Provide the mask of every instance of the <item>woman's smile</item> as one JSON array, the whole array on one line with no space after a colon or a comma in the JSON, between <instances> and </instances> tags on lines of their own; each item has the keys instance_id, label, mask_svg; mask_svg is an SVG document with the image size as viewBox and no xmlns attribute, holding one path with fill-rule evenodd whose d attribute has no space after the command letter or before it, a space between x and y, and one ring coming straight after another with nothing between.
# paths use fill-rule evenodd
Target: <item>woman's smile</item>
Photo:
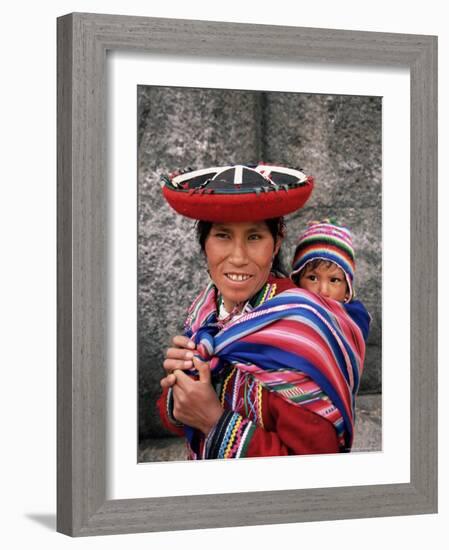
<instances>
[{"instance_id":1,"label":"woman's smile","mask_svg":"<svg viewBox=\"0 0 449 550\"><path fill-rule=\"evenodd\" d=\"M248 274L234 273L227 273L225 274L227 278L234 282L245 282L253 276Z\"/></svg>"}]
</instances>

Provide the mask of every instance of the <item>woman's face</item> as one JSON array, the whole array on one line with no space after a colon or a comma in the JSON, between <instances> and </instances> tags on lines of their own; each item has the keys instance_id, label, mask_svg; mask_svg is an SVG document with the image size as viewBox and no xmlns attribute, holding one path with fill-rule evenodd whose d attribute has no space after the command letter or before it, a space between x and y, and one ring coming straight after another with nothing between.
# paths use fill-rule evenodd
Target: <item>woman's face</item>
<instances>
[{"instance_id":1,"label":"woman's face","mask_svg":"<svg viewBox=\"0 0 449 550\"><path fill-rule=\"evenodd\" d=\"M214 283L222 295L226 310L230 312L236 304L246 301L262 288L268 278L273 260L281 244L281 237L275 241L266 223L262 222L250 222L213 224L205 242L205 250L209 272Z\"/></svg>"}]
</instances>

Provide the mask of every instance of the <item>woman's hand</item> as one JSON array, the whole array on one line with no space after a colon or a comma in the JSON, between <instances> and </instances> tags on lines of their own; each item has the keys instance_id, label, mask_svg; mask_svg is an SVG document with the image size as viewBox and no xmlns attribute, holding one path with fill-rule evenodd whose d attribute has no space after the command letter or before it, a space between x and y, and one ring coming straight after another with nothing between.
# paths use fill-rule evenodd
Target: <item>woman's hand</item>
<instances>
[{"instance_id":1,"label":"woman's hand","mask_svg":"<svg viewBox=\"0 0 449 550\"><path fill-rule=\"evenodd\" d=\"M174 347L167 348L166 357L163 364L166 374L166 375L160 382L162 388L170 387L174 385L176 381L176 377L173 373L174 370L188 370L193 368L193 353L195 349L195 345L193 341L182 335L178 335L173 338L172 342Z\"/></svg>"},{"instance_id":2,"label":"woman's hand","mask_svg":"<svg viewBox=\"0 0 449 550\"><path fill-rule=\"evenodd\" d=\"M198 429L207 435L217 422L223 413L223 409L211 383L211 376L209 364L194 358L194 365L199 373L199 380L194 380L180 369L169 375L175 377L175 383L171 384L173 388L174 405L173 410L173 415L179 422Z\"/></svg>"}]
</instances>

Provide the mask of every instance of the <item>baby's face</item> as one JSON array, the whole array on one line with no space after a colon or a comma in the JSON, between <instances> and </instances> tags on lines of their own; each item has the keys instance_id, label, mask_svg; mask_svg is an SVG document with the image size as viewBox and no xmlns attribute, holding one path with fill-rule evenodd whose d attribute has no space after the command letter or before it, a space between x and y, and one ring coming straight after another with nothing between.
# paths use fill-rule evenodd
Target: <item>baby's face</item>
<instances>
[{"instance_id":1,"label":"baby's face","mask_svg":"<svg viewBox=\"0 0 449 550\"><path fill-rule=\"evenodd\" d=\"M300 287L324 297L344 302L349 297L348 287L343 270L335 264L327 265L323 263L314 268L306 266L304 271L299 280L299 287Z\"/></svg>"}]
</instances>

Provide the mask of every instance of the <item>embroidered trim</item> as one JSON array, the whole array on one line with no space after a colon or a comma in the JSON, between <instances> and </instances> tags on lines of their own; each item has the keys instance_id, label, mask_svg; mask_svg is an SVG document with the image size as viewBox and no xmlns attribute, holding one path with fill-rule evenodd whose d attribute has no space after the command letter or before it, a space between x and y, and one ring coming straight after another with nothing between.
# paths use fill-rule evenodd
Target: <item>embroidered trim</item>
<instances>
[{"instance_id":1,"label":"embroidered trim","mask_svg":"<svg viewBox=\"0 0 449 550\"><path fill-rule=\"evenodd\" d=\"M255 431L256 427L251 421L247 420L246 423L246 428L244 433L242 437L242 441L236 454L236 458L246 457L248 447L251 440Z\"/></svg>"},{"instance_id":2,"label":"embroidered trim","mask_svg":"<svg viewBox=\"0 0 449 550\"><path fill-rule=\"evenodd\" d=\"M223 457L228 459L231 455L231 450L235 447L234 442L239 439L240 439L239 434L239 427L242 422L242 418L240 415L237 417L233 417L235 418L235 422L233 426L231 435Z\"/></svg>"},{"instance_id":3,"label":"embroidered trim","mask_svg":"<svg viewBox=\"0 0 449 550\"><path fill-rule=\"evenodd\" d=\"M256 297L252 299L250 303L253 309L257 307L263 303L267 300L272 298L276 294L277 284L275 283L266 283L264 287L259 292Z\"/></svg>"},{"instance_id":4,"label":"embroidered trim","mask_svg":"<svg viewBox=\"0 0 449 550\"><path fill-rule=\"evenodd\" d=\"M262 409L262 385L259 383L257 383L257 392L258 412L258 420L261 427L264 428L263 418Z\"/></svg>"},{"instance_id":5,"label":"embroidered trim","mask_svg":"<svg viewBox=\"0 0 449 550\"><path fill-rule=\"evenodd\" d=\"M223 327L231 321L235 321L244 315L250 313L255 308L276 295L277 285L276 283L266 283L258 293L250 300L245 303L236 304L233 310L229 313L224 306L223 298L221 294L217 293L217 301L218 321L219 325ZM193 317L197 312L199 308L195 308L195 310L192 314L189 320L191 322ZM222 315L223 311L227 315Z\"/></svg>"},{"instance_id":6,"label":"embroidered trim","mask_svg":"<svg viewBox=\"0 0 449 550\"><path fill-rule=\"evenodd\" d=\"M223 384L221 399L221 405L224 406L225 397L226 395L226 391L227 385L229 381L233 375L236 369L236 367L234 367L226 378Z\"/></svg>"},{"instance_id":7,"label":"embroidered trim","mask_svg":"<svg viewBox=\"0 0 449 550\"><path fill-rule=\"evenodd\" d=\"M240 370L237 370L235 374L235 378L234 383L232 401L232 407L231 405L232 410L236 410L237 409L236 405L240 387L240 382L241 374Z\"/></svg>"},{"instance_id":8,"label":"embroidered trim","mask_svg":"<svg viewBox=\"0 0 449 550\"><path fill-rule=\"evenodd\" d=\"M222 458L226 459L231 458L238 458L245 455L249 443L255 428L254 424L249 420L243 418L240 414L230 411L226 411L219 420L216 426L206 438L203 457L207 459Z\"/></svg>"}]
</instances>

